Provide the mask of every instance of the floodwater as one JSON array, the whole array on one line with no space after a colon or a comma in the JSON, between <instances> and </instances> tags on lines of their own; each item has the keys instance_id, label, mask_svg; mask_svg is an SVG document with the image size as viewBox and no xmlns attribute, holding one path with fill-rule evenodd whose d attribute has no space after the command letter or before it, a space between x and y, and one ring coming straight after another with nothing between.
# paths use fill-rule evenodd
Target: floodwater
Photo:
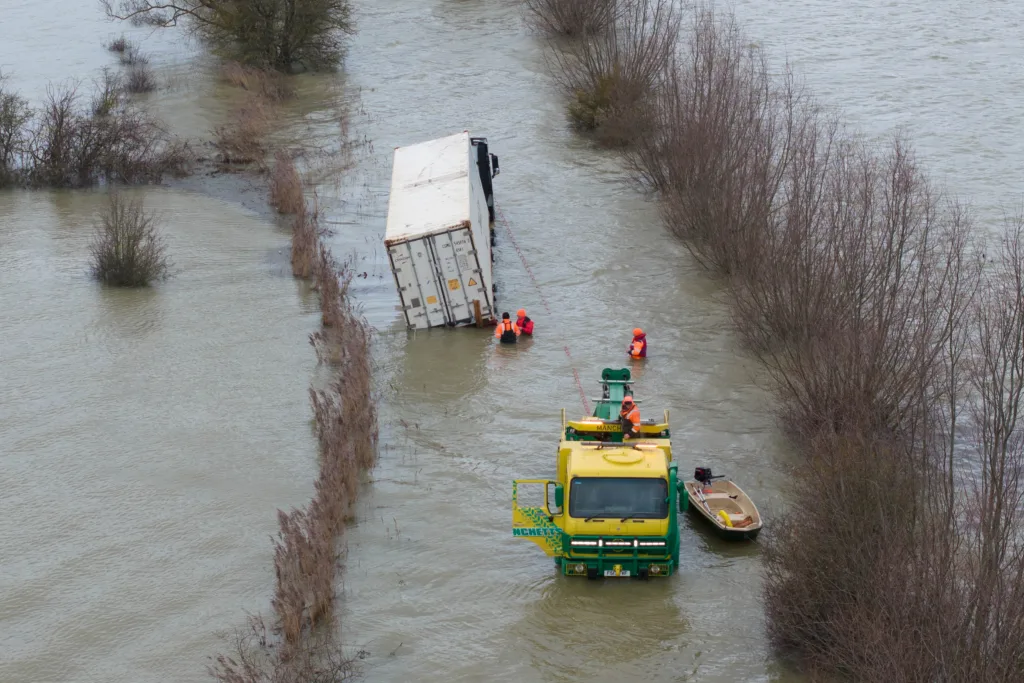
<instances>
[{"instance_id":1,"label":"floodwater","mask_svg":"<svg viewBox=\"0 0 1024 683\"><path fill-rule=\"evenodd\" d=\"M561 407L573 416L583 412L572 366L592 397L601 368L623 366L630 329L640 324L649 333L652 354L636 374L646 416L669 408L680 470L706 464L739 480L769 515L784 502L787 455L753 364L737 348L719 290L660 228L656 208L623 186L616 162L567 132L538 40L523 30L515 3L454 0L397 0L360 4L344 85L361 96L352 114L351 133L368 139L340 184L319 187L339 256L357 252L355 289L377 333L376 357L383 396L381 461L359 503L344 573L343 638L368 681L624 681L795 681L770 659L763 635L757 546L723 546L698 526L682 524L682 571L669 580L588 582L562 579L536 545L510 536L511 479L551 476ZM0 193L0 450L3 489L0 534L0 681L203 681L203 664L247 611L267 610L272 581L270 544L275 508L304 502L310 495L314 453L306 388L316 369L305 335L317 324L312 299L287 276L286 234L256 211L259 197L212 178L206 188L234 203L179 189L146 190L147 204L162 211L176 276L151 292L110 292L87 279L89 225L103 198L94 193ZM1019 106L1020 7L986 2L968 12L949 2L852 5L792 0L767 7L744 1L736 8L750 35L792 58L816 91L875 137L905 124L938 179L974 199L984 223L1017 187L1022 141L1011 132ZM495 197L537 282L525 270L504 226L499 226L496 272L501 309L525 307L538 324L535 338L512 349L496 348L487 330L404 332L382 246L392 147L465 129L488 138L502 162ZM21 90L38 99L47 79L88 78L111 60L99 44L113 32L90 3L70 3L56 25L36 2L5 8L0 64ZM168 34L138 31L168 87L149 100L174 129L194 133L215 124L231 100ZM306 80L287 135L329 143L338 138L334 80Z\"/></svg>"}]
</instances>

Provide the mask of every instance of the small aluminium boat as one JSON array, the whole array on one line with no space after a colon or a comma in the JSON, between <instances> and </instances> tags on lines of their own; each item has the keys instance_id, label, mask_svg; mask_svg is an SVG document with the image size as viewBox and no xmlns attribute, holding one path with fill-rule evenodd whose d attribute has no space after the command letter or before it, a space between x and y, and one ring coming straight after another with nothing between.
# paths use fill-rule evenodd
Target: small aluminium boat
<instances>
[{"instance_id":1,"label":"small aluminium boat","mask_svg":"<svg viewBox=\"0 0 1024 683\"><path fill-rule=\"evenodd\" d=\"M762 527L762 521L756 506L743 490L730 480L724 479L724 475L712 475L711 468L699 467L695 469L694 480L684 482L690 501L689 509L692 513L699 515L712 525L718 536L726 540L755 540Z\"/></svg>"}]
</instances>

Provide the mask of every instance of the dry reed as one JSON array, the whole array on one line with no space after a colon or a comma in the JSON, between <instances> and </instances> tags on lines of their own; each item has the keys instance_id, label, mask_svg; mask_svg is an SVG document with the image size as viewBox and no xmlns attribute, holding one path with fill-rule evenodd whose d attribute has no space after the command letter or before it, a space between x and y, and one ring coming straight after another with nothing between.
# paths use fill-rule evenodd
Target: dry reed
<instances>
[{"instance_id":1,"label":"dry reed","mask_svg":"<svg viewBox=\"0 0 1024 683\"><path fill-rule=\"evenodd\" d=\"M221 153L223 162L229 164L245 164L262 163L266 155L266 137L270 131L271 119L271 105L266 99L254 95L232 113L228 122L219 126L214 129L214 145Z\"/></svg>"},{"instance_id":2,"label":"dry reed","mask_svg":"<svg viewBox=\"0 0 1024 683\"><path fill-rule=\"evenodd\" d=\"M352 666L333 639L324 635L334 629L335 580L346 524L359 491L360 477L376 463L378 432L370 352L370 329L350 296L351 270L337 263L323 239L327 232L319 227L320 209L315 192L310 205L305 202L301 178L290 156L278 150L269 185L269 200L280 212L294 212L292 239L292 269L296 277L313 277L321 307L321 329L309 336L319 361L331 365L335 375L325 388L309 391L320 458L313 499L304 508L278 512L279 531L274 541L275 590L271 603L282 640L278 647L268 641L262 619L251 620L249 632L238 635L234 656L218 655L209 669L212 676L225 683L254 683L258 681L341 681L352 674Z\"/></svg>"},{"instance_id":3,"label":"dry reed","mask_svg":"<svg viewBox=\"0 0 1024 683\"><path fill-rule=\"evenodd\" d=\"M275 160L269 181L269 197L270 203L280 214L299 214L305 210L305 200L302 180L290 155L284 150L279 150L275 155Z\"/></svg>"},{"instance_id":4,"label":"dry reed","mask_svg":"<svg viewBox=\"0 0 1024 683\"><path fill-rule=\"evenodd\" d=\"M280 73L268 71L245 65L235 61L227 61L220 66L220 78L225 82L236 87L239 87L255 95L260 96L272 101L286 100L294 95L294 89Z\"/></svg>"}]
</instances>

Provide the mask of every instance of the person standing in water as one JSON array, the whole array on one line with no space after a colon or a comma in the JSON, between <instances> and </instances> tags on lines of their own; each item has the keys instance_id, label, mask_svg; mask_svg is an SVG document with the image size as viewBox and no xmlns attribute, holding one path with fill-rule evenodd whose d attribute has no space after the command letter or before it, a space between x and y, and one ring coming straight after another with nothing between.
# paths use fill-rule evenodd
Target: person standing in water
<instances>
[{"instance_id":1,"label":"person standing in water","mask_svg":"<svg viewBox=\"0 0 1024 683\"><path fill-rule=\"evenodd\" d=\"M522 335L532 336L534 327L534 323L526 314L525 309L519 309L517 312L517 319L516 324Z\"/></svg>"},{"instance_id":2,"label":"person standing in water","mask_svg":"<svg viewBox=\"0 0 1024 683\"><path fill-rule=\"evenodd\" d=\"M495 331L495 336L500 343L513 344L517 342L520 331L515 322L511 320L508 312L505 312Z\"/></svg>"},{"instance_id":3,"label":"person standing in water","mask_svg":"<svg viewBox=\"0 0 1024 683\"><path fill-rule=\"evenodd\" d=\"M630 357L636 359L646 358L647 354L647 342L646 335L640 327L633 330L633 339L628 350Z\"/></svg>"}]
</instances>

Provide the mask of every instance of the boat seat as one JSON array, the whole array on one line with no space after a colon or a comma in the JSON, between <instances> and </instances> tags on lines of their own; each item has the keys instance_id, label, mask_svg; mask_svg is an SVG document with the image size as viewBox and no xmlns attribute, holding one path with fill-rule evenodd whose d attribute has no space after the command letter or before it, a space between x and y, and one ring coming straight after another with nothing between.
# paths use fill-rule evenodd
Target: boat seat
<instances>
[{"instance_id":1,"label":"boat seat","mask_svg":"<svg viewBox=\"0 0 1024 683\"><path fill-rule=\"evenodd\" d=\"M749 516L745 513L737 514L730 514L728 512L730 520L734 523L743 521Z\"/></svg>"},{"instance_id":2,"label":"boat seat","mask_svg":"<svg viewBox=\"0 0 1024 683\"><path fill-rule=\"evenodd\" d=\"M715 500L728 499L730 498L729 494L723 493L708 493L702 494L706 500Z\"/></svg>"}]
</instances>

